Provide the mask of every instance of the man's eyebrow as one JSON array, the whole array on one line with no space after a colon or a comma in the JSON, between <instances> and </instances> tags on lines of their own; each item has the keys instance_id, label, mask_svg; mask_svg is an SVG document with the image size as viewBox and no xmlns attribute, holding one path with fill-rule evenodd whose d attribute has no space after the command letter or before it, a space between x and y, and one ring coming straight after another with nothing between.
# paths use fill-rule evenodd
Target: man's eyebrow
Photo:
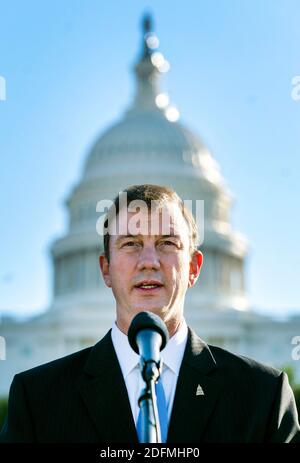
<instances>
[{"instance_id":1,"label":"man's eyebrow","mask_svg":"<svg viewBox=\"0 0 300 463\"><path fill-rule=\"evenodd\" d=\"M119 235L116 239L115 243L117 243L124 239L129 238L136 238L141 235L138 235L127 234L125 235Z\"/></svg>"},{"instance_id":2,"label":"man's eyebrow","mask_svg":"<svg viewBox=\"0 0 300 463\"><path fill-rule=\"evenodd\" d=\"M173 233L168 234L160 235L162 238L167 238L171 237L179 239L181 239L181 236L177 234Z\"/></svg>"},{"instance_id":3,"label":"man's eyebrow","mask_svg":"<svg viewBox=\"0 0 300 463\"><path fill-rule=\"evenodd\" d=\"M129 234L125 234L127 235L120 235L116 238L115 243L116 245L125 239L131 238L136 239L140 238L144 235L140 234L135 235ZM170 234L156 235L156 237L160 239L163 238L163 239L168 238L175 238L181 240L181 236L177 234L171 232Z\"/></svg>"}]
</instances>

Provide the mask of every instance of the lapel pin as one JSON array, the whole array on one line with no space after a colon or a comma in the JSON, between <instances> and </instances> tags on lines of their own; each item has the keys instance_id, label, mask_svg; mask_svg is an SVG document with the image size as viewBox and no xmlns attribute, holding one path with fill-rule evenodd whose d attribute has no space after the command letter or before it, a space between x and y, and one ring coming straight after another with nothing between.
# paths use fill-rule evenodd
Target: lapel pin
<instances>
[{"instance_id":1,"label":"lapel pin","mask_svg":"<svg viewBox=\"0 0 300 463\"><path fill-rule=\"evenodd\" d=\"M204 395L204 392L201 386L200 385L199 383L196 390L196 396L203 395Z\"/></svg>"}]
</instances>

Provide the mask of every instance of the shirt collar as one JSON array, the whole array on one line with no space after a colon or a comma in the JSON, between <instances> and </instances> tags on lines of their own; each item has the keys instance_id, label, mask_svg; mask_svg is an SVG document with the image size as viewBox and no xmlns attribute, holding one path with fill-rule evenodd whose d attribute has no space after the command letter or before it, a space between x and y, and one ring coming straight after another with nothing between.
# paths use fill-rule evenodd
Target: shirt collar
<instances>
[{"instance_id":1,"label":"shirt collar","mask_svg":"<svg viewBox=\"0 0 300 463\"><path fill-rule=\"evenodd\" d=\"M166 346L162 351L161 355L164 364L168 367L178 376L187 340L188 330L185 320L183 322L178 330L169 340ZM124 378L139 364L139 355L134 352L130 346L128 341L128 337L120 330L115 322L113 325L111 334L113 345L115 349Z\"/></svg>"},{"instance_id":2,"label":"shirt collar","mask_svg":"<svg viewBox=\"0 0 300 463\"><path fill-rule=\"evenodd\" d=\"M126 378L129 373L134 369L139 362L139 355L134 352L130 345L128 341L128 337L121 331L115 322L113 325L111 334L112 340L119 362L124 378Z\"/></svg>"},{"instance_id":3,"label":"shirt collar","mask_svg":"<svg viewBox=\"0 0 300 463\"><path fill-rule=\"evenodd\" d=\"M169 340L165 348L162 350L161 355L164 364L168 367L178 376L183 357L188 335L188 330L187 325L185 320L183 318L183 322L179 328L173 336Z\"/></svg>"}]
</instances>

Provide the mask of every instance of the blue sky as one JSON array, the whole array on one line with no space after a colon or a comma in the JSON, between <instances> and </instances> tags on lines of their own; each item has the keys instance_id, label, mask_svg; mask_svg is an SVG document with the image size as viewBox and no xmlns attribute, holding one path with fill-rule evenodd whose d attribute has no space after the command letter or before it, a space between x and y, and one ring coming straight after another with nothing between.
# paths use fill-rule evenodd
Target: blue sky
<instances>
[{"instance_id":1,"label":"blue sky","mask_svg":"<svg viewBox=\"0 0 300 463\"><path fill-rule=\"evenodd\" d=\"M291 98L293 76L300 75L300 2L296 0L273 0L131 1L67 0L21 1L1 1L0 56L0 75L6 79L6 101L0 101L0 203L1 225L0 274L0 312L21 315L29 315L46 309L51 299L52 287L52 269L50 264L49 247L52 241L66 231L67 217L63 203L71 188L79 180L82 164L94 138L122 114L132 98L134 83L131 69L140 47L140 19L145 10L153 13L161 50L172 65L170 71L163 80L163 88L180 111L181 121L197 132L212 151L235 198L232 219L234 227L248 237L251 246L246 268L248 294L254 308L269 314L282 315L300 311L299 180L300 102Z\"/></svg>"}]
</instances>

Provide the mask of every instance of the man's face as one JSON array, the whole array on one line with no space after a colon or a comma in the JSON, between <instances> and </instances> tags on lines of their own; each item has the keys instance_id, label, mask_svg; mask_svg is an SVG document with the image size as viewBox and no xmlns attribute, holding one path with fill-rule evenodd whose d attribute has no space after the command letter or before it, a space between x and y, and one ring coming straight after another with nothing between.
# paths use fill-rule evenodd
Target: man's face
<instances>
[{"instance_id":1,"label":"man's face","mask_svg":"<svg viewBox=\"0 0 300 463\"><path fill-rule=\"evenodd\" d=\"M152 215L148 209L135 213L122 208L113 225L117 225L114 235L110 235L109 252L110 257L109 264L104 256L100 256L100 265L106 285L112 289L116 301L117 321L119 327L126 333L133 316L142 311L150 311L157 314L167 323L181 321L183 312L184 300L187 289L195 283L199 274L202 262L202 254L198 251L191 258L190 251L189 229L178 206L168 202L164 207L163 213L157 211Z\"/></svg>"}]
</instances>

